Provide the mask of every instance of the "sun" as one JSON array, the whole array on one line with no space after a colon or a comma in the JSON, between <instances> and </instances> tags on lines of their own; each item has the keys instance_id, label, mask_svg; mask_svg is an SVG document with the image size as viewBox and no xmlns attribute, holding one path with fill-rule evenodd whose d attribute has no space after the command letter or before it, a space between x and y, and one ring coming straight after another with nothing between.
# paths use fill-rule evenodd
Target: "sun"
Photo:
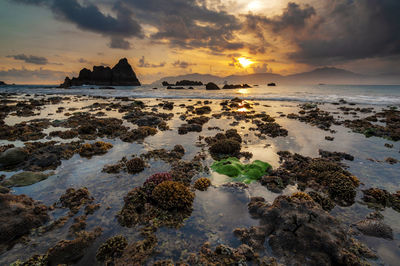
<instances>
[{"instance_id":1,"label":"sun","mask_svg":"<svg viewBox=\"0 0 400 266\"><path fill-rule=\"evenodd\" d=\"M260 11L258 10L262 9L263 6L261 2L259 1L254 1L250 2L247 6L247 10L250 11Z\"/></svg>"},{"instance_id":2,"label":"sun","mask_svg":"<svg viewBox=\"0 0 400 266\"><path fill-rule=\"evenodd\" d=\"M245 68L249 67L250 65L254 63L254 62L249 59L244 57L241 57L237 59L240 65Z\"/></svg>"}]
</instances>

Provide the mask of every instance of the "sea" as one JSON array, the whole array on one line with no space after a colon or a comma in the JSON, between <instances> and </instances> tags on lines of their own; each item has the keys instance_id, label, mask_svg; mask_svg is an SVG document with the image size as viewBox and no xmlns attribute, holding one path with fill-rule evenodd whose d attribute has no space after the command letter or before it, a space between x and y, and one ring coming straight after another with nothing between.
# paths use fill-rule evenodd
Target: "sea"
<instances>
[{"instance_id":1,"label":"sea","mask_svg":"<svg viewBox=\"0 0 400 266\"><path fill-rule=\"evenodd\" d=\"M259 85L255 85L250 88L209 91L205 90L205 86L196 86L192 89L167 89L161 86L147 85L136 87L114 87L114 89L99 89L101 86L83 86L66 89L57 88L57 86L47 85L15 85L0 87L0 93L53 94L87 95L94 96L117 97L153 98L176 99L230 99L236 97L243 99L250 100L285 101L332 103L342 99L348 102L359 104L376 105L396 105L400 104L400 85L295 85L281 85L275 86Z\"/></svg>"}]
</instances>

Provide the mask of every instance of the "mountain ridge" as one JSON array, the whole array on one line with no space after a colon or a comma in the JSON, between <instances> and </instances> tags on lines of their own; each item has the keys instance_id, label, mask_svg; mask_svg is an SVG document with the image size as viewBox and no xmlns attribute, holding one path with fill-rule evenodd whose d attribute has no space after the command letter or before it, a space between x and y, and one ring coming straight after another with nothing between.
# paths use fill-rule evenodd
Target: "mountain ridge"
<instances>
[{"instance_id":1,"label":"mountain ridge","mask_svg":"<svg viewBox=\"0 0 400 266\"><path fill-rule=\"evenodd\" d=\"M258 73L242 75L231 75L223 77L207 74L194 73L181 75L164 77L151 83L153 85L159 85L162 81L173 82L186 79L204 82L202 83L213 82L219 84L227 83L232 84L241 84L245 83L252 84L264 84L272 82L286 85L293 84L297 84L301 85L306 84L310 85L321 84L355 84L366 85L370 84L389 85L396 85L400 84L400 75L366 75L357 73L343 69L334 67L321 67L310 71L287 75L282 75L274 73Z\"/></svg>"}]
</instances>

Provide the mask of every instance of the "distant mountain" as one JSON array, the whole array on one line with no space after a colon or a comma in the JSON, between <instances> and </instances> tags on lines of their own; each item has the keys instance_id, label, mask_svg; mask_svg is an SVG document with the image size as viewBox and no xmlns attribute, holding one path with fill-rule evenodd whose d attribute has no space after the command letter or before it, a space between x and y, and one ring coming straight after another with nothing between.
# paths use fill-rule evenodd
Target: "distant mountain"
<instances>
[{"instance_id":1,"label":"distant mountain","mask_svg":"<svg viewBox=\"0 0 400 266\"><path fill-rule=\"evenodd\" d=\"M174 83L181 80L187 80L200 81L204 83L213 82L217 84L221 84L225 83L232 84L242 84L246 83L252 85L257 84L259 85L274 82L278 84L290 85L304 85L327 84L377 84L381 85L400 84L400 75L363 75L342 69L331 67L324 67L322 68L318 68L313 71L284 76L278 74L268 73L259 73L244 75L233 75L222 77L206 74L200 74L196 73L192 74L165 77L153 82L153 85L160 85L162 81L166 81L170 83Z\"/></svg>"},{"instance_id":2,"label":"distant mountain","mask_svg":"<svg viewBox=\"0 0 400 266\"><path fill-rule=\"evenodd\" d=\"M349 71L332 67L325 67L323 68L318 68L312 71L296 74L286 76L284 81L285 83L316 84L322 83L333 84L360 84L365 82L366 76Z\"/></svg>"}]
</instances>

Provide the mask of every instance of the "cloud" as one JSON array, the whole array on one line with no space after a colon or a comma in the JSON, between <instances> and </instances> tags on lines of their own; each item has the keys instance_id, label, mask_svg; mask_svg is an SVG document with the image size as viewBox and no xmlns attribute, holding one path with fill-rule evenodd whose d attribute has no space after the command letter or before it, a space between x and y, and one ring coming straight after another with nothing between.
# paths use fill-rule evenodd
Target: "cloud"
<instances>
[{"instance_id":1,"label":"cloud","mask_svg":"<svg viewBox=\"0 0 400 266\"><path fill-rule=\"evenodd\" d=\"M112 37L110 42L109 45L110 48L121 49L125 50L129 50L131 48L131 44L127 41L122 38L118 37Z\"/></svg>"},{"instance_id":2,"label":"cloud","mask_svg":"<svg viewBox=\"0 0 400 266\"><path fill-rule=\"evenodd\" d=\"M77 61L80 63L88 63L88 61L86 60L87 59L81 58Z\"/></svg>"},{"instance_id":3,"label":"cloud","mask_svg":"<svg viewBox=\"0 0 400 266\"><path fill-rule=\"evenodd\" d=\"M29 84L38 83L48 83L50 82L56 84L63 80L64 80L65 76L72 76L74 73L68 73L60 71L55 71L41 68L36 70L29 70L24 68L18 69L12 68L12 69L0 71L0 80L4 80L8 83L31 83Z\"/></svg>"},{"instance_id":4,"label":"cloud","mask_svg":"<svg viewBox=\"0 0 400 266\"><path fill-rule=\"evenodd\" d=\"M302 5L291 2L283 10L281 15L273 17L249 14L245 15L244 31L250 32L263 43L270 44L266 40L270 41L280 37L275 47L279 46L281 40L289 43L296 49L286 55L292 61L313 65L327 65L344 63L352 60L400 55L400 17L397 12L400 8L400 0L327 0L322 3L318 1L318 8L308 5Z\"/></svg>"},{"instance_id":5,"label":"cloud","mask_svg":"<svg viewBox=\"0 0 400 266\"><path fill-rule=\"evenodd\" d=\"M237 50L245 47L245 43L237 39L234 33L242 27L239 18L226 12L223 5L212 5L219 10L209 8L205 0L175 0L171 1L159 0L134 0L98 1L58 0L9 0L19 3L36 5L46 7L53 12L56 19L71 23L83 30L98 33L110 38L109 48L130 49L128 38L144 38L144 33L142 28L144 24L153 26L157 31L149 36L152 41L166 43L174 47L185 49L205 48L214 52L220 52L226 50ZM110 10L113 15L108 15Z\"/></svg>"},{"instance_id":6,"label":"cloud","mask_svg":"<svg viewBox=\"0 0 400 266\"><path fill-rule=\"evenodd\" d=\"M252 68L255 74L256 73L271 73L273 72L271 68L269 68L267 63L262 63L264 64L258 64L252 67Z\"/></svg>"},{"instance_id":7,"label":"cloud","mask_svg":"<svg viewBox=\"0 0 400 266\"><path fill-rule=\"evenodd\" d=\"M175 47L179 47L185 49L206 48L214 51L235 50L240 49L244 47L244 43L235 39L235 31L241 28L241 24L238 18L222 10L212 10L206 7L205 1L191 0L176 0L172 1L156 0L137 1L133 0L124 0L126 6L130 6L134 11L136 16L144 23L154 26L158 31L150 36L152 40L157 41L161 40L166 42Z\"/></svg>"},{"instance_id":8,"label":"cloud","mask_svg":"<svg viewBox=\"0 0 400 266\"><path fill-rule=\"evenodd\" d=\"M120 1L112 7L112 10L115 14L115 16L108 15L101 11L98 6L85 0L85 6L76 0L23 0L12 0L18 3L43 6L50 9L53 13L56 19L65 21L73 24L83 30L98 33L111 39L110 48L129 49L130 45L126 38L136 37L141 38L144 36L140 25L134 18L130 10L124 7L123 1Z\"/></svg>"},{"instance_id":9,"label":"cloud","mask_svg":"<svg viewBox=\"0 0 400 266\"><path fill-rule=\"evenodd\" d=\"M321 16L325 17L320 24L309 29L305 38L299 38L297 42L299 50L291 54L290 58L300 62L311 64L320 64L335 63L358 59L400 55L400 17L398 11L400 8L400 1L394 0L367 0L359 1L337 0L336 1L330 0Z\"/></svg>"},{"instance_id":10,"label":"cloud","mask_svg":"<svg viewBox=\"0 0 400 266\"><path fill-rule=\"evenodd\" d=\"M165 62L162 62L158 64L152 64L145 61L145 57L143 55L139 60L139 62L138 67L145 68L156 68L163 67L165 66Z\"/></svg>"},{"instance_id":11,"label":"cloud","mask_svg":"<svg viewBox=\"0 0 400 266\"><path fill-rule=\"evenodd\" d=\"M48 64L48 59L44 57L42 57L31 55L20 54L16 55L10 55L5 57L12 58L15 60L19 60L23 61L27 63L39 65L44 65Z\"/></svg>"},{"instance_id":12,"label":"cloud","mask_svg":"<svg viewBox=\"0 0 400 266\"><path fill-rule=\"evenodd\" d=\"M195 63L191 63L184 61L177 60L177 62L176 60L173 64L172 62L172 66L181 68L185 69L189 67L190 66L196 65Z\"/></svg>"}]
</instances>

